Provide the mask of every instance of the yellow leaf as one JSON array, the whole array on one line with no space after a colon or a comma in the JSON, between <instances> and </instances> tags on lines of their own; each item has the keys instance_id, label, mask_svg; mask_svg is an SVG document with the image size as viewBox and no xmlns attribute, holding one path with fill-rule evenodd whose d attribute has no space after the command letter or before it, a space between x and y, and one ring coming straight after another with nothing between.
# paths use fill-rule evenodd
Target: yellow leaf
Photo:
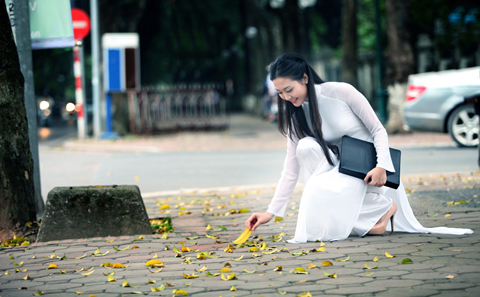
<instances>
[{"instance_id":1,"label":"yellow leaf","mask_svg":"<svg viewBox=\"0 0 480 297\"><path fill-rule=\"evenodd\" d=\"M148 283L151 284L156 283L156 280L150 280L149 278Z\"/></svg>"},{"instance_id":2,"label":"yellow leaf","mask_svg":"<svg viewBox=\"0 0 480 297\"><path fill-rule=\"evenodd\" d=\"M39 290L38 289L36 294L31 294L34 296L38 296L43 295L43 292Z\"/></svg>"},{"instance_id":3,"label":"yellow leaf","mask_svg":"<svg viewBox=\"0 0 480 297\"><path fill-rule=\"evenodd\" d=\"M207 270L207 266L205 264L201 269L197 270L195 269L196 272L203 272Z\"/></svg>"},{"instance_id":4,"label":"yellow leaf","mask_svg":"<svg viewBox=\"0 0 480 297\"><path fill-rule=\"evenodd\" d=\"M110 240L106 240L107 243L111 243L114 242L114 239Z\"/></svg>"},{"instance_id":5,"label":"yellow leaf","mask_svg":"<svg viewBox=\"0 0 480 297\"><path fill-rule=\"evenodd\" d=\"M58 268L58 266L54 264L50 264L47 268L47 269L51 269Z\"/></svg>"},{"instance_id":6,"label":"yellow leaf","mask_svg":"<svg viewBox=\"0 0 480 297\"><path fill-rule=\"evenodd\" d=\"M175 295L181 294L186 296L187 294L188 296L188 292L184 290L178 290L174 289L173 292L174 296Z\"/></svg>"},{"instance_id":7,"label":"yellow leaf","mask_svg":"<svg viewBox=\"0 0 480 297\"><path fill-rule=\"evenodd\" d=\"M378 260L378 256L377 256L372 260L375 262L379 261Z\"/></svg>"},{"instance_id":8,"label":"yellow leaf","mask_svg":"<svg viewBox=\"0 0 480 297\"><path fill-rule=\"evenodd\" d=\"M140 236L137 238L133 239L132 243L133 242L140 240L143 240L144 238L144 236Z\"/></svg>"},{"instance_id":9,"label":"yellow leaf","mask_svg":"<svg viewBox=\"0 0 480 297\"><path fill-rule=\"evenodd\" d=\"M235 241L232 242L235 244L240 244L245 242L250 236L252 232L252 231L247 228L246 228Z\"/></svg>"},{"instance_id":10,"label":"yellow leaf","mask_svg":"<svg viewBox=\"0 0 480 297\"><path fill-rule=\"evenodd\" d=\"M80 259L84 258L87 254L82 255L84 256L76 257L69 257L69 259Z\"/></svg>"},{"instance_id":11,"label":"yellow leaf","mask_svg":"<svg viewBox=\"0 0 480 297\"><path fill-rule=\"evenodd\" d=\"M389 258L390 258L396 257L396 254L392 256L393 255L391 255L387 252L385 252L385 256Z\"/></svg>"},{"instance_id":12,"label":"yellow leaf","mask_svg":"<svg viewBox=\"0 0 480 297\"><path fill-rule=\"evenodd\" d=\"M222 272L221 277L221 278L226 281L228 280L232 280L237 279L237 278L234 272L233 271L231 275L227 275L226 278Z\"/></svg>"},{"instance_id":13,"label":"yellow leaf","mask_svg":"<svg viewBox=\"0 0 480 297\"><path fill-rule=\"evenodd\" d=\"M321 240L320 247L324 247L327 245L322 241Z\"/></svg>"},{"instance_id":14,"label":"yellow leaf","mask_svg":"<svg viewBox=\"0 0 480 297\"><path fill-rule=\"evenodd\" d=\"M193 251L193 249L188 247L185 247L182 243L182 247L181 252L188 252Z\"/></svg>"},{"instance_id":15,"label":"yellow leaf","mask_svg":"<svg viewBox=\"0 0 480 297\"><path fill-rule=\"evenodd\" d=\"M449 214L445 214L445 217L451 217L453 215Z\"/></svg>"},{"instance_id":16,"label":"yellow leaf","mask_svg":"<svg viewBox=\"0 0 480 297\"><path fill-rule=\"evenodd\" d=\"M111 267L114 265L110 262L107 262L103 263L99 266L102 267L107 267L105 268L110 267Z\"/></svg>"},{"instance_id":17,"label":"yellow leaf","mask_svg":"<svg viewBox=\"0 0 480 297\"><path fill-rule=\"evenodd\" d=\"M116 280L113 276L114 272L113 272L109 274L108 277L107 281L110 282L115 282Z\"/></svg>"},{"instance_id":18,"label":"yellow leaf","mask_svg":"<svg viewBox=\"0 0 480 297\"><path fill-rule=\"evenodd\" d=\"M130 247L130 245L128 245L128 246L122 249L116 248L114 245L113 248L116 252L117 251L125 251L129 249Z\"/></svg>"},{"instance_id":19,"label":"yellow leaf","mask_svg":"<svg viewBox=\"0 0 480 297\"><path fill-rule=\"evenodd\" d=\"M287 293L286 291L282 292L283 291L278 291L279 294L284 295Z\"/></svg>"},{"instance_id":20,"label":"yellow leaf","mask_svg":"<svg viewBox=\"0 0 480 297\"><path fill-rule=\"evenodd\" d=\"M141 248L139 246L135 245L134 247L133 245L131 249L136 249Z\"/></svg>"},{"instance_id":21,"label":"yellow leaf","mask_svg":"<svg viewBox=\"0 0 480 297\"><path fill-rule=\"evenodd\" d=\"M277 249L272 250L274 251L267 252L261 251L263 254L272 254L278 251Z\"/></svg>"},{"instance_id":22,"label":"yellow leaf","mask_svg":"<svg viewBox=\"0 0 480 297\"><path fill-rule=\"evenodd\" d=\"M27 222L25 225L29 227L31 227L33 223L34 222Z\"/></svg>"},{"instance_id":23,"label":"yellow leaf","mask_svg":"<svg viewBox=\"0 0 480 297\"><path fill-rule=\"evenodd\" d=\"M310 263L307 268L307 269L311 269L316 267L316 265L315 265L311 263Z\"/></svg>"},{"instance_id":24,"label":"yellow leaf","mask_svg":"<svg viewBox=\"0 0 480 297\"><path fill-rule=\"evenodd\" d=\"M241 257L237 258L231 258L231 260L235 261L239 261L243 258L243 254Z\"/></svg>"},{"instance_id":25,"label":"yellow leaf","mask_svg":"<svg viewBox=\"0 0 480 297\"><path fill-rule=\"evenodd\" d=\"M252 258L256 259L260 259L264 256L262 255L260 255L253 253L252 256Z\"/></svg>"},{"instance_id":26,"label":"yellow leaf","mask_svg":"<svg viewBox=\"0 0 480 297\"><path fill-rule=\"evenodd\" d=\"M153 287L152 285L151 290L153 292L161 291L159 290L161 289L157 287Z\"/></svg>"},{"instance_id":27,"label":"yellow leaf","mask_svg":"<svg viewBox=\"0 0 480 297\"><path fill-rule=\"evenodd\" d=\"M245 268L244 267L244 271L248 273L252 273L256 272L257 268L256 266L254 270L255 271L249 271Z\"/></svg>"},{"instance_id":28,"label":"yellow leaf","mask_svg":"<svg viewBox=\"0 0 480 297\"><path fill-rule=\"evenodd\" d=\"M198 275L192 274L190 275L183 273L184 278L188 279L197 278L200 276Z\"/></svg>"},{"instance_id":29,"label":"yellow leaf","mask_svg":"<svg viewBox=\"0 0 480 297\"><path fill-rule=\"evenodd\" d=\"M336 261L343 262L347 261L349 258L349 256L346 257L348 258L341 260L337 258L336 257Z\"/></svg>"},{"instance_id":30,"label":"yellow leaf","mask_svg":"<svg viewBox=\"0 0 480 297\"><path fill-rule=\"evenodd\" d=\"M300 267L298 267L294 268L294 269L290 271L290 273L301 274L308 274L304 268Z\"/></svg>"},{"instance_id":31,"label":"yellow leaf","mask_svg":"<svg viewBox=\"0 0 480 297\"><path fill-rule=\"evenodd\" d=\"M272 271L282 271L283 267L282 269L282 266L278 266Z\"/></svg>"},{"instance_id":32,"label":"yellow leaf","mask_svg":"<svg viewBox=\"0 0 480 297\"><path fill-rule=\"evenodd\" d=\"M374 267L372 267L368 266L366 262L364 262L364 267L366 267L368 269L377 269L379 267L379 263Z\"/></svg>"},{"instance_id":33,"label":"yellow leaf","mask_svg":"<svg viewBox=\"0 0 480 297\"><path fill-rule=\"evenodd\" d=\"M91 275L94 271L93 269L92 271L84 273L81 273L81 275L85 275L86 276Z\"/></svg>"},{"instance_id":34,"label":"yellow leaf","mask_svg":"<svg viewBox=\"0 0 480 297\"><path fill-rule=\"evenodd\" d=\"M166 233L164 233L161 238L162 239L168 239L168 234Z\"/></svg>"},{"instance_id":35,"label":"yellow leaf","mask_svg":"<svg viewBox=\"0 0 480 297\"><path fill-rule=\"evenodd\" d=\"M84 293L87 291L79 292L81 291L76 291L75 289L75 293L79 295Z\"/></svg>"},{"instance_id":36,"label":"yellow leaf","mask_svg":"<svg viewBox=\"0 0 480 297\"><path fill-rule=\"evenodd\" d=\"M161 268L155 271L153 271L149 270L150 273L156 273L161 272L163 268Z\"/></svg>"},{"instance_id":37,"label":"yellow leaf","mask_svg":"<svg viewBox=\"0 0 480 297\"><path fill-rule=\"evenodd\" d=\"M23 242L22 241L21 246L28 246L31 244L27 241Z\"/></svg>"},{"instance_id":38,"label":"yellow leaf","mask_svg":"<svg viewBox=\"0 0 480 297\"><path fill-rule=\"evenodd\" d=\"M126 279L125 279L123 283L122 282L122 287L126 287L137 288L140 286L134 286L130 285Z\"/></svg>"},{"instance_id":39,"label":"yellow leaf","mask_svg":"<svg viewBox=\"0 0 480 297\"><path fill-rule=\"evenodd\" d=\"M23 279L25 280L29 280L30 278L28 273Z\"/></svg>"},{"instance_id":40,"label":"yellow leaf","mask_svg":"<svg viewBox=\"0 0 480 297\"><path fill-rule=\"evenodd\" d=\"M253 252L258 251L260 250L256 247L250 247L248 251L249 252Z\"/></svg>"},{"instance_id":41,"label":"yellow leaf","mask_svg":"<svg viewBox=\"0 0 480 297\"><path fill-rule=\"evenodd\" d=\"M218 271L221 273L230 273L231 271L231 269L227 267L225 267L220 270Z\"/></svg>"},{"instance_id":42,"label":"yellow leaf","mask_svg":"<svg viewBox=\"0 0 480 297\"><path fill-rule=\"evenodd\" d=\"M5 275L10 275L10 272L9 274L8 269L5 273Z\"/></svg>"},{"instance_id":43,"label":"yellow leaf","mask_svg":"<svg viewBox=\"0 0 480 297\"><path fill-rule=\"evenodd\" d=\"M444 278L451 279L455 277L453 275L449 275Z\"/></svg>"},{"instance_id":44,"label":"yellow leaf","mask_svg":"<svg viewBox=\"0 0 480 297\"><path fill-rule=\"evenodd\" d=\"M230 291L237 291L235 287L233 285L230 289Z\"/></svg>"},{"instance_id":45,"label":"yellow leaf","mask_svg":"<svg viewBox=\"0 0 480 297\"><path fill-rule=\"evenodd\" d=\"M279 222L283 221L283 217L281 217L275 216L275 217L274 221L277 222Z\"/></svg>"},{"instance_id":46,"label":"yellow leaf","mask_svg":"<svg viewBox=\"0 0 480 297\"><path fill-rule=\"evenodd\" d=\"M302 294L298 294L295 296L300 297L312 297L312 295L308 292L303 292Z\"/></svg>"},{"instance_id":47,"label":"yellow leaf","mask_svg":"<svg viewBox=\"0 0 480 297\"><path fill-rule=\"evenodd\" d=\"M112 267L115 268L125 268L125 266L123 264L119 263L114 263Z\"/></svg>"},{"instance_id":48,"label":"yellow leaf","mask_svg":"<svg viewBox=\"0 0 480 297\"><path fill-rule=\"evenodd\" d=\"M61 274L65 274L67 272L64 270L59 270L60 275Z\"/></svg>"},{"instance_id":49,"label":"yellow leaf","mask_svg":"<svg viewBox=\"0 0 480 297\"><path fill-rule=\"evenodd\" d=\"M334 264L330 261L325 260L325 261L322 262L322 266L330 266Z\"/></svg>"},{"instance_id":50,"label":"yellow leaf","mask_svg":"<svg viewBox=\"0 0 480 297\"><path fill-rule=\"evenodd\" d=\"M249 213L250 211L250 210L245 208L242 208L237 212L242 213Z\"/></svg>"},{"instance_id":51,"label":"yellow leaf","mask_svg":"<svg viewBox=\"0 0 480 297\"><path fill-rule=\"evenodd\" d=\"M162 261L158 260L150 260L146 262L145 266L156 267L164 267L165 265Z\"/></svg>"},{"instance_id":52,"label":"yellow leaf","mask_svg":"<svg viewBox=\"0 0 480 297\"><path fill-rule=\"evenodd\" d=\"M364 273L365 276L369 276L373 275L373 272L369 274Z\"/></svg>"},{"instance_id":53,"label":"yellow leaf","mask_svg":"<svg viewBox=\"0 0 480 297\"><path fill-rule=\"evenodd\" d=\"M158 257L157 253L156 253L153 258L155 259L159 258Z\"/></svg>"},{"instance_id":54,"label":"yellow leaf","mask_svg":"<svg viewBox=\"0 0 480 297\"><path fill-rule=\"evenodd\" d=\"M214 230L209 223L206 228L206 230Z\"/></svg>"}]
</instances>

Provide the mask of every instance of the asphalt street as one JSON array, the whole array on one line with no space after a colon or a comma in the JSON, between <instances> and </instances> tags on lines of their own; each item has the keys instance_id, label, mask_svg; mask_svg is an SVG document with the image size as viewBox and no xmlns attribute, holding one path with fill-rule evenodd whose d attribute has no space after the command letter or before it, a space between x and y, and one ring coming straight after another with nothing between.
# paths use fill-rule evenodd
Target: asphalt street
<instances>
[{"instance_id":1,"label":"asphalt street","mask_svg":"<svg viewBox=\"0 0 480 297\"><path fill-rule=\"evenodd\" d=\"M137 184L143 193L152 192L193 188L218 187L263 184L275 184L279 179L286 153L284 149L249 151L174 152L150 152L134 151L128 152L68 150L62 147L40 145L40 166L41 172L42 194L45 200L49 191L56 186L106 185L111 184ZM453 146L445 147L427 146L402 148L402 162L401 166L402 176L426 173L459 172L473 172L479 169L476 161L478 154L477 149L458 148Z\"/></svg>"}]
</instances>

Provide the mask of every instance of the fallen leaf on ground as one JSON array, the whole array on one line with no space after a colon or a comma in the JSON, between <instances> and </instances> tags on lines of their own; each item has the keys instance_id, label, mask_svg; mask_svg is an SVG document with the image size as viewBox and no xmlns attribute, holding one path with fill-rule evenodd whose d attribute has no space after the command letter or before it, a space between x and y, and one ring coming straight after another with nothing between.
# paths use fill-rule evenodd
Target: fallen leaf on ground
<instances>
[{"instance_id":1,"label":"fallen leaf on ground","mask_svg":"<svg viewBox=\"0 0 480 297\"><path fill-rule=\"evenodd\" d=\"M255 273L257 269L257 267L254 267L256 268L252 271L250 271L245 268L244 269L245 272L250 273Z\"/></svg>"},{"instance_id":2,"label":"fallen leaf on ground","mask_svg":"<svg viewBox=\"0 0 480 297\"><path fill-rule=\"evenodd\" d=\"M445 278L450 279L454 278L454 276L452 275L447 275L449 276L445 276Z\"/></svg>"},{"instance_id":3,"label":"fallen leaf on ground","mask_svg":"<svg viewBox=\"0 0 480 297\"><path fill-rule=\"evenodd\" d=\"M328 276L330 278L337 278L337 277L336 273L330 274L326 271L328 270L325 270L324 273L324 275Z\"/></svg>"},{"instance_id":4,"label":"fallen leaf on ground","mask_svg":"<svg viewBox=\"0 0 480 297\"><path fill-rule=\"evenodd\" d=\"M128 246L122 249L116 248L117 247L113 246L113 249L116 251L124 251L128 249L129 249L130 245L128 245Z\"/></svg>"},{"instance_id":5,"label":"fallen leaf on ground","mask_svg":"<svg viewBox=\"0 0 480 297\"><path fill-rule=\"evenodd\" d=\"M48 269L53 269L58 268L58 266L54 264L50 264L47 268Z\"/></svg>"},{"instance_id":6,"label":"fallen leaf on ground","mask_svg":"<svg viewBox=\"0 0 480 297\"><path fill-rule=\"evenodd\" d=\"M237 291L235 287L233 285L230 289L230 291Z\"/></svg>"},{"instance_id":7,"label":"fallen leaf on ground","mask_svg":"<svg viewBox=\"0 0 480 297\"><path fill-rule=\"evenodd\" d=\"M406 258L402 260L401 264L412 263L413 265L413 261L411 259L407 258Z\"/></svg>"},{"instance_id":8,"label":"fallen leaf on ground","mask_svg":"<svg viewBox=\"0 0 480 297\"><path fill-rule=\"evenodd\" d=\"M316 267L317 266L312 263L310 263L307 268L307 269L311 269Z\"/></svg>"},{"instance_id":9,"label":"fallen leaf on ground","mask_svg":"<svg viewBox=\"0 0 480 297\"><path fill-rule=\"evenodd\" d=\"M191 274L191 275L184 273L183 274L184 278L188 279L197 278L199 277L199 275Z\"/></svg>"},{"instance_id":10,"label":"fallen leaf on ground","mask_svg":"<svg viewBox=\"0 0 480 297\"><path fill-rule=\"evenodd\" d=\"M174 289L173 292L174 296L175 295L181 294L186 296L187 294L188 296L188 292L184 290L180 290Z\"/></svg>"},{"instance_id":11,"label":"fallen leaf on ground","mask_svg":"<svg viewBox=\"0 0 480 297\"><path fill-rule=\"evenodd\" d=\"M231 280L238 279L233 271L232 274L228 275L225 277L223 273L221 274L221 278L226 281Z\"/></svg>"},{"instance_id":12,"label":"fallen leaf on ground","mask_svg":"<svg viewBox=\"0 0 480 297\"><path fill-rule=\"evenodd\" d=\"M128 287L137 288L141 286L134 286L130 285L126 279L125 279L123 283L122 282L122 287Z\"/></svg>"},{"instance_id":13,"label":"fallen leaf on ground","mask_svg":"<svg viewBox=\"0 0 480 297\"><path fill-rule=\"evenodd\" d=\"M150 273L156 273L161 272L163 268L161 268L155 271L149 270Z\"/></svg>"},{"instance_id":14,"label":"fallen leaf on ground","mask_svg":"<svg viewBox=\"0 0 480 297\"><path fill-rule=\"evenodd\" d=\"M369 274L364 273L365 276L369 276L373 275L373 272Z\"/></svg>"},{"instance_id":15,"label":"fallen leaf on ground","mask_svg":"<svg viewBox=\"0 0 480 297\"><path fill-rule=\"evenodd\" d=\"M445 214L445 217L451 217L453 215L449 214Z\"/></svg>"},{"instance_id":16,"label":"fallen leaf on ground","mask_svg":"<svg viewBox=\"0 0 480 297\"><path fill-rule=\"evenodd\" d=\"M195 269L196 272L203 272L207 270L207 266L205 264L201 269L197 270Z\"/></svg>"},{"instance_id":17,"label":"fallen leaf on ground","mask_svg":"<svg viewBox=\"0 0 480 297\"><path fill-rule=\"evenodd\" d=\"M146 262L145 266L149 266L153 268L154 267L164 267L165 265L162 261L158 260L150 260Z\"/></svg>"},{"instance_id":18,"label":"fallen leaf on ground","mask_svg":"<svg viewBox=\"0 0 480 297\"><path fill-rule=\"evenodd\" d=\"M308 292L304 292L300 294L295 295L298 297L312 297L312 295Z\"/></svg>"},{"instance_id":19,"label":"fallen leaf on ground","mask_svg":"<svg viewBox=\"0 0 480 297\"><path fill-rule=\"evenodd\" d=\"M326 260L322 262L322 266L330 266L334 264L330 261Z\"/></svg>"},{"instance_id":20,"label":"fallen leaf on ground","mask_svg":"<svg viewBox=\"0 0 480 297\"><path fill-rule=\"evenodd\" d=\"M94 271L93 269L92 271L83 273L81 273L81 275L85 275L86 276L91 275Z\"/></svg>"},{"instance_id":21,"label":"fallen leaf on ground","mask_svg":"<svg viewBox=\"0 0 480 297\"><path fill-rule=\"evenodd\" d=\"M385 252L385 256L389 258L390 258L396 257L396 254L392 256L393 255L391 255L387 252Z\"/></svg>"},{"instance_id":22,"label":"fallen leaf on ground","mask_svg":"<svg viewBox=\"0 0 480 297\"><path fill-rule=\"evenodd\" d=\"M348 260L349 258L349 256L346 257L348 258L341 260L337 258L335 260L340 262L344 262Z\"/></svg>"},{"instance_id":23,"label":"fallen leaf on ground","mask_svg":"<svg viewBox=\"0 0 480 297\"><path fill-rule=\"evenodd\" d=\"M239 261L243 258L243 254L241 257L237 258L231 258L231 260L235 261Z\"/></svg>"},{"instance_id":24,"label":"fallen leaf on ground","mask_svg":"<svg viewBox=\"0 0 480 297\"><path fill-rule=\"evenodd\" d=\"M379 263L374 267L372 267L368 266L366 262L364 262L364 267L366 267L368 269L377 269L379 267Z\"/></svg>"},{"instance_id":25,"label":"fallen leaf on ground","mask_svg":"<svg viewBox=\"0 0 480 297\"><path fill-rule=\"evenodd\" d=\"M378 261L378 256L377 256L371 261L376 262Z\"/></svg>"},{"instance_id":26,"label":"fallen leaf on ground","mask_svg":"<svg viewBox=\"0 0 480 297\"><path fill-rule=\"evenodd\" d=\"M289 272L291 273L300 274L308 274L308 273L304 268L300 267L297 267L293 269Z\"/></svg>"}]
</instances>

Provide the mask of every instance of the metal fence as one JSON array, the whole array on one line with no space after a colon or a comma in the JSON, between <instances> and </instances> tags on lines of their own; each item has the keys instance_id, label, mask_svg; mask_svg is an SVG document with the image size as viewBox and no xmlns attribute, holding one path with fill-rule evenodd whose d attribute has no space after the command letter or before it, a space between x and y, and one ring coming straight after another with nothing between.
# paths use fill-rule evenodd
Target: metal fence
<instances>
[{"instance_id":1,"label":"metal fence","mask_svg":"<svg viewBox=\"0 0 480 297\"><path fill-rule=\"evenodd\" d=\"M130 132L138 134L148 134L156 132L178 130L193 130L224 129L228 128L228 119L226 111L226 100L222 93L222 87L218 85L209 84L211 85L186 85L163 87L145 87L139 93L134 92L128 93L129 118Z\"/></svg>"}]
</instances>

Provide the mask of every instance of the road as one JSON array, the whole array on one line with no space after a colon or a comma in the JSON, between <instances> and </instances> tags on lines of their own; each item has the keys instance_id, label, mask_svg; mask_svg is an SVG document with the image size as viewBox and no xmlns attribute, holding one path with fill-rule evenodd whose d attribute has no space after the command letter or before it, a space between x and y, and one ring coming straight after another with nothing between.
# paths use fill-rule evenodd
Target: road
<instances>
[{"instance_id":1,"label":"road","mask_svg":"<svg viewBox=\"0 0 480 297\"><path fill-rule=\"evenodd\" d=\"M64 140L75 136L75 126L62 127L60 132L53 128L50 136L40 141L40 161L42 192L44 199L52 188L58 186L102 185L113 184L137 184L143 193L193 188L202 188L264 184L275 184L279 179L285 155L285 149L265 150L197 152L141 152L87 151L63 149L60 145ZM402 162L401 167L402 175L409 175L427 173L437 173L477 171L479 166L475 163L479 155L477 149L458 148L452 145L444 146L398 147L402 150Z\"/></svg>"}]
</instances>

